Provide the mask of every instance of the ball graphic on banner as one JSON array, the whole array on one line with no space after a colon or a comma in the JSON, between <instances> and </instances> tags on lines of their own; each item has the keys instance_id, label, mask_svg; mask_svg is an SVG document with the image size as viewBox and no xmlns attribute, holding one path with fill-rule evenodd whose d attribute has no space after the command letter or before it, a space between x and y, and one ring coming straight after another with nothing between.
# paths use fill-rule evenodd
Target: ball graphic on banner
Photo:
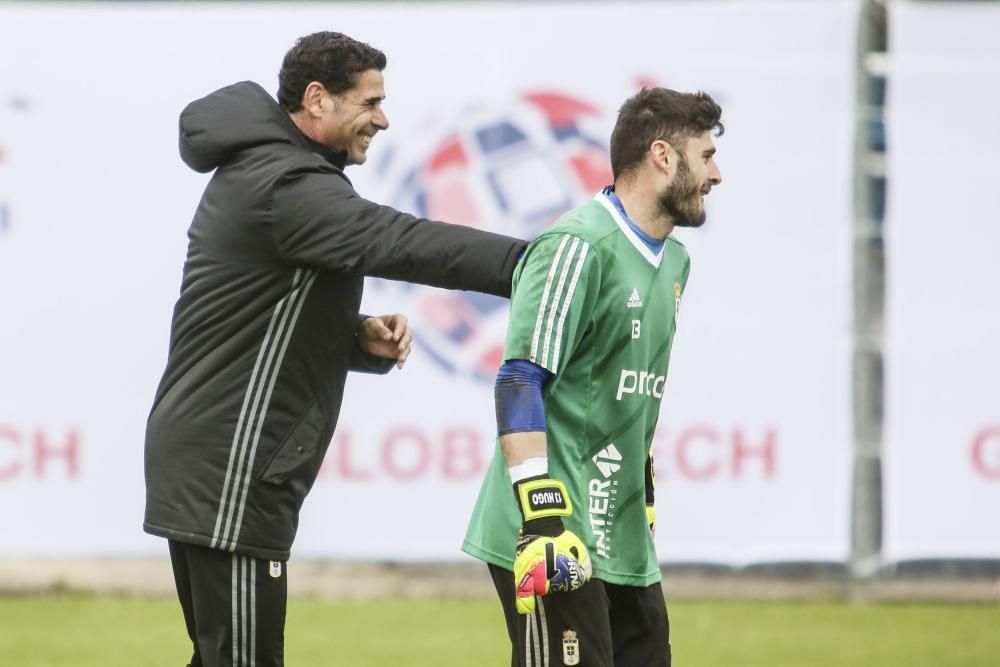
<instances>
[{"instance_id":1,"label":"ball graphic on banner","mask_svg":"<svg viewBox=\"0 0 1000 667\"><path fill-rule=\"evenodd\" d=\"M528 239L533 238L567 210L583 202L612 181L607 146L609 127L603 110L577 97L549 91L535 91L518 96L509 103L470 109L435 136L439 138L425 151L392 170L396 154L391 145L379 169L380 174L397 173L389 199L395 207L422 216ZM420 344L444 370L465 376L491 381L501 361L508 309L505 299L475 293L449 292L414 286L411 293L416 310L410 313Z\"/></svg>"}]
</instances>

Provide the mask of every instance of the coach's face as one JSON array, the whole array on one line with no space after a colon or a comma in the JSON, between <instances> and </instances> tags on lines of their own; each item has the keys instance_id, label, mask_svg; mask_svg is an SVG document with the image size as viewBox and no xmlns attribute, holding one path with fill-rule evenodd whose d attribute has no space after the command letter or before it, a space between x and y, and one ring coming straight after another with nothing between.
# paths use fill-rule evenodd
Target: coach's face
<instances>
[{"instance_id":1,"label":"coach's face","mask_svg":"<svg viewBox=\"0 0 1000 667\"><path fill-rule=\"evenodd\" d=\"M327 93L322 105L322 116L320 122L320 133L323 138L322 143L332 149L347 152L347 165L360 165L366 161L366 153L376 133L389 127L389 123L381 105L385 98L383 73L374 68L361 73L353 87L335 96Z\"/></svg>"}]
</instances>

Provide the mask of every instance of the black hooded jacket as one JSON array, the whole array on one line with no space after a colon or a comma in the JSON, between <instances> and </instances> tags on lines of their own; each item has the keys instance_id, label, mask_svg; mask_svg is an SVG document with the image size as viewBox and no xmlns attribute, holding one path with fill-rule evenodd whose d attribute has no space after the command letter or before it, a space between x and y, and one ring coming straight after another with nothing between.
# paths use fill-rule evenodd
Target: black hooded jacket
<instances>
[{"instance_id":1,"label":"black hooded jacket","mask_svg":"<svg viewBox=\"0 0 1000 667\"><path fill-rule=\"evenodd\" d=\"M202 197L191 226L180 295L174 310L167 364L148 420L145 445L146 507L144 530L154 535L273 560L287 560L297 527L299 510L316 477L336 425L347 371L387 372L393 362L364 354L356 340L364 275L509 296L513 270L525 245L524 241L459 226L420 219L360 198L343 172L343 157L307 139L265 90L250 81L224 88L190 104L180 117L180 149L183 160L199 173L216 170Z\"/></svg>"}]
</instances>

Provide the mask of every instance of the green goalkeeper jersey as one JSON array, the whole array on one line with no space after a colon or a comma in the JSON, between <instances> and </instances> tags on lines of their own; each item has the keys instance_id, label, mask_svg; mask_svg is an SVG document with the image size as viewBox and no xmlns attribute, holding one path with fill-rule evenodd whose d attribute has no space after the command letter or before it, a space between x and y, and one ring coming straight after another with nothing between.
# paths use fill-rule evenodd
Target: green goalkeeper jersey
<instances>
[{"instance_id":1,"label":"green goalkeeper jersey","mask_svg":"<svg viewBox=\"0 0 1000 667\"><path fill-rule=\"evenodd\" d=\"M504 360L527 359L555 374L544 389L549 475L566 483L574 511L563 523L589 547L595 578L618 585L647 586L660 580L660 570L646 516L646 462L663 395L678 311L691 264L685 248L670 236L656 255L637 236L607 195L600 193L591 201L569 212L532 242L516 270ZM513 569L514 548L521 522L506 464L498 444L472 515L462 550L486 562Z\"/></svg>"}]
</instances>

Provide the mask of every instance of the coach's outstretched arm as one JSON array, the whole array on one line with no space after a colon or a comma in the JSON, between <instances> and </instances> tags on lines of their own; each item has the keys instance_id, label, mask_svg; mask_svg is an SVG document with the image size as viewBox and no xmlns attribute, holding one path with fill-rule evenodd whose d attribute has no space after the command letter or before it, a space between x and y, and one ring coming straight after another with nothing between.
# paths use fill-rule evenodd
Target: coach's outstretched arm
<instances>
[{"instance_id":1,"label":"coach's outstretched arm","mask_svg":"<svg viewBox=\"0 0 1000 667\"><path fill-rule=\"evenodd\" d=\"M523 240L461 226L419 218L359 197L339 171L329 167L329 171L297 170L286 174L275 184L273 198L274 229L279 253L290 262L301 263L351 275L364 275L425 284L443 288L469 290L510 297L513 271L526 245Z\"/></svg>"}]
</instances>

